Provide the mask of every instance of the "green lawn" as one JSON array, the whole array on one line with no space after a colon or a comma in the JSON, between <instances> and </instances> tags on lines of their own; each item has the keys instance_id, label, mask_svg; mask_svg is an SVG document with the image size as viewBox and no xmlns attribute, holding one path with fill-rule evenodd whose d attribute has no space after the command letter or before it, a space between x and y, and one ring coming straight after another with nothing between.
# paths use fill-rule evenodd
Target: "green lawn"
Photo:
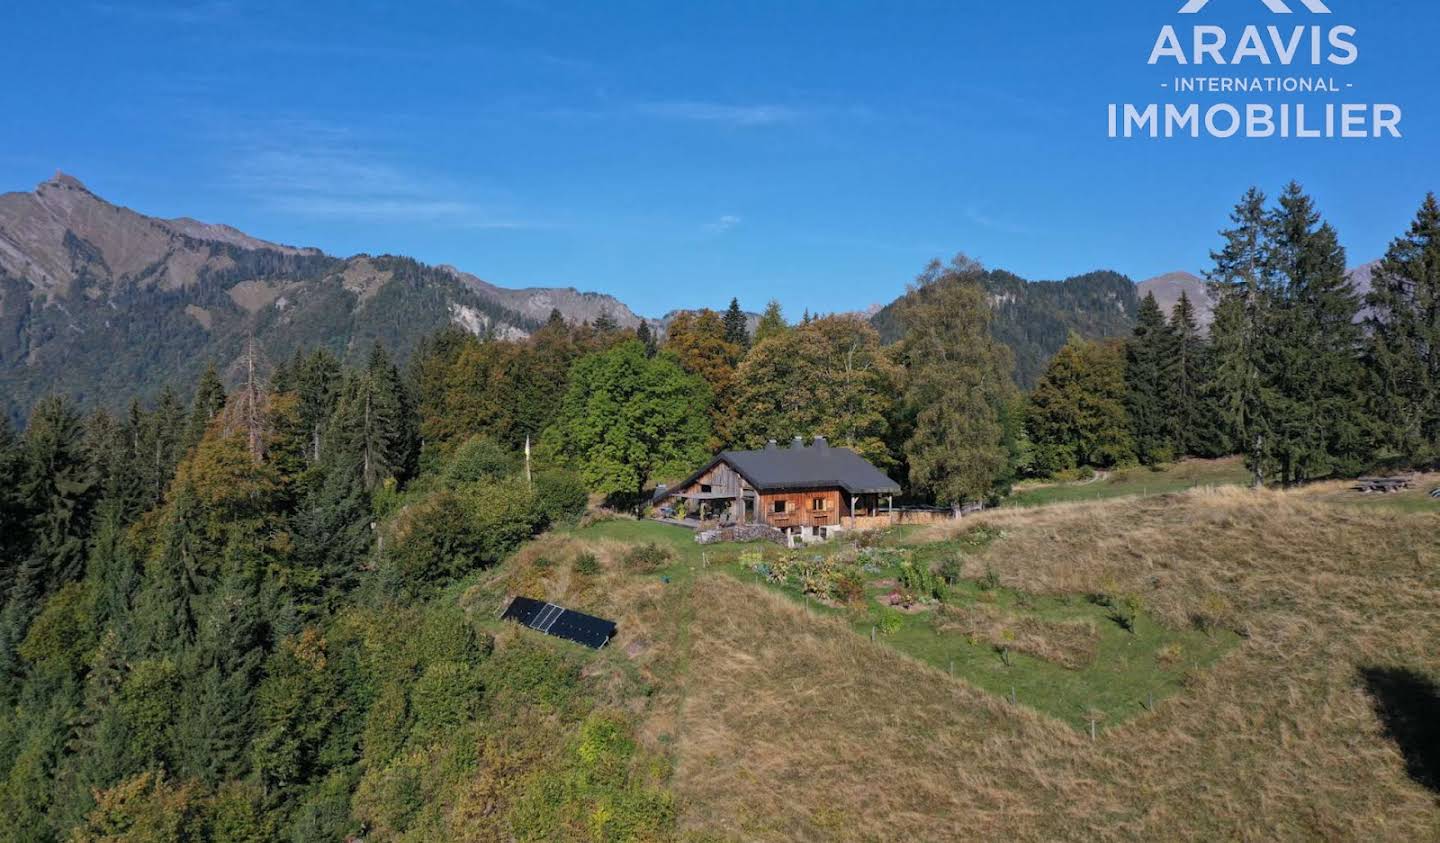
<instances>
[{"instance_id":1,"label":"green lawn","mask_svg":"<svg viewBox=\"0 0 1440 843\"><path fill-rule=\"evenodd\" d=\"M1008 697L1081 728L1089 728L1090 712L1100 712L1099 729L1122 722L1181 689L1189 672L1207 668L1239 640L1233 633L1166 629L1140 611L1131 633L1109 618L1109 609L1082 595L1059 597L1038 596L964 580L947 589L945 603L959 607L982 606L1011 620L1056 623L1083 621L1092 623L1099 636L1093 661L1081 669L1070 669L1041 658L1012 650L1004 658L993 642L937 629L937 608L911 615L880 606L876 599L890 591L873 583L898 577L902 559L933 567L946 558L972 550L994 537L984 533L945 542L907 547L889 546L867 553L872 569L862 574L868 585L862 606L835 608L808 596L794 583L773 584L740 563L743 554L775 561L785 549L769 544L699 546L689 530L651 522L612 521L577 530L577 538L662 543L676 551L676 562L659 574L681 588L696 576L724 574L777 591L815 611L844 617L856 634L879 641L1000 696ZM845 553L848 545L835 543L794 552L807 557ZM884 617L893 628L882 633Z\"/></svg>"},{"instance_id":2,"label":"green lawn","mask_svg":"<svg viewBox=\"0 0 1440 843\"><path fill-rule=\"evenodd\" d=\"M1017 484L1015 492L1002 504L1008 507L1033 507L1059 503L1080 502L1127 496L1168 494L1202 486L1239 485L1249 483L1251 478L1239 457L1216 460L1188 460L1156 468L1138 467L1113 470L1103 478L1089 481L1026 483Z\"/></svg>"}]
</instances>

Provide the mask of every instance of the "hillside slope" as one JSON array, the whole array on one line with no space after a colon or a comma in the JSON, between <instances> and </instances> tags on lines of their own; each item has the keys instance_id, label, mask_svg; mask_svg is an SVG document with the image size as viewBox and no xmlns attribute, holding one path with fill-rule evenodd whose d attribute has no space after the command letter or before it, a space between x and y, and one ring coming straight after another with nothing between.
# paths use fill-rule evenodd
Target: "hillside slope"
<instances>
[{"instance_id":1,"label":"hillside slope","mask_svg":"<svg viewBox=\"0 0 1440 843\"><path fill-rule=\"evenodd\" d=\"M1097 271L1059 281L1029 281L1003 269L986 272L982 281L989 292L994 310L991 334L1014 351L1016 380L1025 389L1035 384L1049 360L1073 332L1090 339L1126 336L1131 332L1138 309L1136 286L1125 276L1109 271ZM899 299L878 311L870 320L888 343L897 340L902 329L895 312Z\"/></svg>"},{"instance_id":2,"label":"hillside slope","mask_svg":"<svg viewBox=\"0 0 1440 843\"><path fill-rule=\"evenodd\" d=\"M998 513L982 518L999 539L967 557L963 575L976 579L993 569L1005 590L1084 601L1086 593L1134 593L1149 614L1178 629L1196 630L1198 622L1241 632L1240 644L1215 666L1185 676L1183 691L1146 711L1146 699L1133 700L1124 723L1099 723L1097 737L955 678L855 633L841 618L724 575L702 576L689 588L683 634L665 657L682 668L675 714L653 713L652 740L674 749L681 829L707 839L790 840L964 839L1105 840L1157 839L1429 840L1440 828L1424 719L1440 716L1435 680L1440 664L1429 642L1440 632L1432 606L1440 596L1431 517L1360 513L1283 494L1208 490L1157 498ZM617 645L667 640L663 616L654 625L630 623Z\"/></svg>"},{"instance_id":3,"label":"hillside slope","mask_svg":"<svg viewBox=\"0 0 1440 843\"><path fill-rule=\"evenodd\" d=\"M105 201L71 176L60 174L30 192L0 194L0 411L18 422L41 394L67 392L87 405L110 407L136 393L153 396L166 384L183 389L213 360L233 382L239 353L253 333L269 362L281 359L301 347L326 347L351 361L381 340L402 361L420 338L447 324L457 324L479 335L522 336L539 326L554 308L571 321L592 320L605 311L625 325L638 322L633 313L612 297L567 290L506 290L450 268L430 267L404 257L359 255L341 260L314 249L265 242L230 227L187 219L158 219Z\"/></svg>"}]
</instances>

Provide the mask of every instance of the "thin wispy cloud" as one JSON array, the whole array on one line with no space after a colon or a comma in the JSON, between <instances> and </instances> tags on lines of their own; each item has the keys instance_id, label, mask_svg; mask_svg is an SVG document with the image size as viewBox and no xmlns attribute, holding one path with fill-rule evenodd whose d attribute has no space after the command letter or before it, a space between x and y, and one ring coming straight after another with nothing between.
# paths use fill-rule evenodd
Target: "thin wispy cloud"
<instances>
[{"instance_id":1,"label":"thin wispy cloud","mask_svg":"<svg viewBox=\"0 0 1440 843\"><path fill-rule=\"evenodd\" d=\"M232 0L206 0L206 2L182 3L164 3L158 4L133 2L95 3L91 6L95 11L105 14L137 20L166 23L185 26L206 25L239 17L240 5Z\"/></svg>"},{"instance_id":2,"label":"thin wispy cloud","mask_svg":"<svg viewBox=\"0 0 1440 843\"><path fill-rule=\"evenodd\" d=\"M702 231L709 234L722 234L731 230L738 226L742 221L741 216L726 214L702 225Z\"/></svg>"},{"instance_id":3,"label":"thin wispy cloud","mask_svg":"<svg viewBox=\"0 0 1440 843\"><path fill-rule=\"evenodd\" d=\"M986 213L976 206L972 205L966 208L964 214L969 221L984 228L1003 233L1020 235L1033 233L1031 229L1023 225L996 218Z\"/></svg>"},{"instance_id":4,"label":"thin wispy cloud","mask_svg":"<svg viewBox=\"0 0 1440 843\"><path fill-rule=\"evenodd\" d=\"M665 101L642 103L637 107L640 112L652 116L687 121L725 125L735 127L757 127L793 123L805 118L809 112L789 106L764 104L738 105L699 101Z\"/></svg>"},{"instance_id":5,"label":"thin wispy cloud","mask_svg":"<svg viewBox=\"0 0 1440 843\"><path fill-rule=\"evenodd\" d=\"M247 131L235 137L225 167L227 185L275 211L299 216L361 222L393 222L426 223L473 229L517 229L537 226L499 212L493 203L476 200L473 191L392 162L380 149L343 127L281 121L267 127L264 132Z\"/></svg>"}]
</instances>

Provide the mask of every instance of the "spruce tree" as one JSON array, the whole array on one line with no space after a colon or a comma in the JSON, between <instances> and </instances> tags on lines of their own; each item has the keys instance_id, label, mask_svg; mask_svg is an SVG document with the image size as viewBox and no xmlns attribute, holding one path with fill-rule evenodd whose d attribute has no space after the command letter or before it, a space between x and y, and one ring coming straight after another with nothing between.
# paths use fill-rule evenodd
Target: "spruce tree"
<instances>
[{"instance_id":1,"label":"spruce tree","mask_svg":"<svg viewBox=\"0 0 1440 843\"><path fill-rule=\"evenodd\" d=\"M1427 196L1405 236L1396 239L1373 275L1366 322L1370 335L1367 350L1370 406L1378 423L1377 439L1391 454L1413 464L1429 464L1440 456L1440 203L1433 192Z\"/></svg>"},{"instance_id":2,"label":"spruce tree","mask_svg":"<svg viewBox=\"0 0 1440 843\"><path fill-rule=\"evenodd\" d=\"M636 333L637 339L641 342L645 349L647 356L653 357L659 348L654 333L650 327L647 320L642 319L637 329Z\"/></svg>"},{"instance_id":3,"label":"spruce tree","mask_svg":"<svg viewBox=\"0 0 1440 843\"><path fill-rule=\"evenodd\" d=\"M1183 291L1171 315L1170 329L1175 341L1174 411L1177 431L1177 447L1180 454L1201 457L1217 457L1229 453L1228 439L1224 434L1214 393L1213 354L1199 327L1193 303Z\"/></svg>"},{"instance_id":4,"label":"spruce tree","mask_svg":"<svg viewBox=\"0 0 1440 843\"><path fill-rule=\"evenodd\" d=\"M723 317L724 329L724 334L726 341L742 349L748 348L751 342L748 330L748 320L745 314L741 309L737 298L732 298L729 306Z\"/></svg>"},{"instance_id":5,"label":"spruce tree","mask_svg":"<svg viewBox=\"0 0 1440 843\"><path fill-rule=\"evenodd\" d=\"M185 448L191 448L200 441L209 425L226 406L226 394L223 383L215 366L212 362L207 366L197 386L188 422L185 440Z\"/></svg>"},{"instance_id":6,"label":"spruce tree","mask_svg":"<svg viewBox=\"0 0 1440 843\"><path fill-rule=\"evenodd\" d=\"M757 325L753 338L753 343L758 344L769 338L780 334L787 330L789 326L784 317L780 302L772 299L767 304Z\"/></svg>"},{"instance_id":7,"label":"spruce tree","mask_svg":"<svg viewBox=\"0 0 1440 843\"><path fill-rule=\"evenodd\" d=\"M1126 404L1134 437L1137 457L1146 465L1155 465L1172 460L1176 455L1179 435L1177 358L1178 342L1153 294L1149 292L1141 304L1133 336L1126 345Z\"/></svg>"},{"instance_id":8,"label":"spruce tree","mask_svg":"<svg viewBox=\"0 0 1440 843\"><path fill-rule=\"evenodd\" d=\"M1211 330L1215 359L1214 395L1230 437L1245 455L1256 486L1263 484L1269 451L1272 392L1267 386L1273 292L1267 271L1269 230L1265 194L1252 186L1230 215L1233 227L1222 232L1225 242L1220 250L1211 254L1215 266L1206 275L1222 291Z\"/></svg>"},{"instance_id":9,"label":"spruce tree","mask_svg":"<svg viewBox=\"0 0 1440 843\"><path fill-rule=\"evenodd\" d=\"M1348 475L1359 471L1367 460L1362 371L1359 358L1361 335L1357 320L1360 302L1346 274L1345 252L1333 227L1322 222L1312 200L1293 182L1286 187L1270 217L1269 272L1274 284L1276 305L1271 323L1273 400L1270 409L1272 473L1286 486L1330 475Z\"/></svg>"}]
</instances>

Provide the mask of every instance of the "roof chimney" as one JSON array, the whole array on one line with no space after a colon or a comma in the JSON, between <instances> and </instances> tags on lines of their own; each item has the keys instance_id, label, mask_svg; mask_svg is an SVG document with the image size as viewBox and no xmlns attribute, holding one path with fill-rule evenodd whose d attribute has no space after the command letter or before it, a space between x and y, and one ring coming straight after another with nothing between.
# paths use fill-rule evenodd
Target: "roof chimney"
<instances>
[{"instance_id":1,"label":"roof chimney","mask_svg":"<svg viewBox=\"0 0 1440 843\"><path fill-rule=\"evenodd\" d=\"M813 441L813 445L815 448L823 450L828 448L828 440L823 436L816 436Z\"/></svg>"},{"instance_id":2,"label":"roof chimney","mask_svg":"<svg viewBox=\"0 0 1440 843\"><path fill-rule=\"evenodd\" d=\"M805 448L804 439L800 436L795 436L792 441L792 449L799 450Z\"/></svg>"},{"instance_id":3,"label":"roof chimney","mask_svg":"<svg viewBox=\"0 0 1440 843\"><path fill-rule=\"evenodd\" d=\"M778 446L776 440L772 438L768 440L765 450L769 451L773 451L778 450Z\"/></svg>"}]
</instances>

